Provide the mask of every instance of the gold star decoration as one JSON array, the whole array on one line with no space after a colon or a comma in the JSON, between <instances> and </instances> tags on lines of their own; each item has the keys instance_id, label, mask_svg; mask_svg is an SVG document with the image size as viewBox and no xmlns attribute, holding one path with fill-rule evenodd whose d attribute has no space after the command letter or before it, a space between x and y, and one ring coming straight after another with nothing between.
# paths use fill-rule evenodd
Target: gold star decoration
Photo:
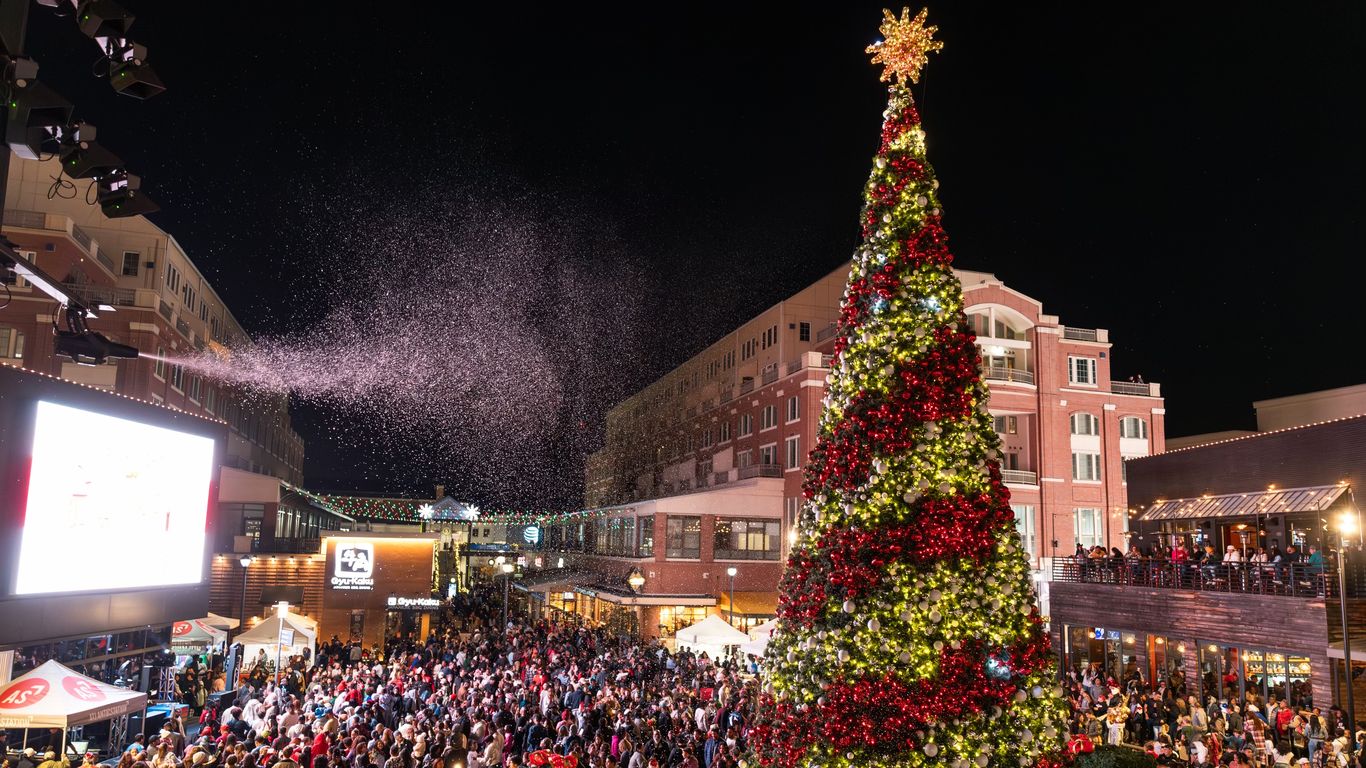
<instances>
[{"instance_id":1,"label":"gold star decoration","mask_svg":"<svg viewBox=\"0 0 1366 768\"><path fill-rule=\"evenodd\" d=\"M912 19L909 15L909 8L903 7L899 20L890 10L883 9L884 20L879 29L884 39L866 48L867 53L873 54L872 62L884 66L880 80L885 82L895 77L899 83L909 82L918 83L921 68L927 63L928 53L938 51L943 48L943 42L932 39L938 26L925 26L928 9L923 9Z\"/></svg>"}]
</instances>

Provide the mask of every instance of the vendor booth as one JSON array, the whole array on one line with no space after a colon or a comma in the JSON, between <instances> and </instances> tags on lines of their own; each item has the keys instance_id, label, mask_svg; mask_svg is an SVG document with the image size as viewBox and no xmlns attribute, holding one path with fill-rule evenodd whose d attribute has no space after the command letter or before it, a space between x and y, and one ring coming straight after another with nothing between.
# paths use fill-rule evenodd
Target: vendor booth
<instances>
[{"instance_id":1,"label":"vendor booth","mask_svg":"<svg viewBox=\"0 0 1366 768\"><path fill-rule=\"evenodd\" d=\"M716 616L710 616L688 627L678 630L675 635L676 647L679 651L688 650L697 654L706 653L710 659L723 658L729 650L751 639L745 634L736 629L724 620Z\"/></svg>"},{"instance_id":2,"label":"vendor booth","mask_svg":"<svg viewBox=\"0 0 1366 768\"><path fill-rule=\"evenodd\" d=\"M244 659L248 665L263 651L273 665L277 656L285 659L294 655L306 655L310 660L315 656L317 623L312 620L298 614L287 612L282 615L271 616L238 636L235 641L243 646Z\"/></svg>"},{"instance_id":3,"label":"vendor booth","mask_svg":"<svg viewBox=\"0 0 1366 768\"><path fill-rule=\"evenodd\" d=\"M211 612L209 612L202 622L211 627L222 630L232 630L240 627L240 621L235 618L227 617Z\"/></svg>"},{"instance_id":4,"label":"vendor booth","mask_svg":"<svg viewBox=\"0 0 1366 768\"><path fill-rule=\"evenodd\" d=\"M24 731L23 744L27 743L29 729L61 728L63 733L60 754L66 752L67 729L98 722L112 720L144 711L148 701L145 693L115 686L84 676L53 660L49 660L26 674L10 682L0 693L0 728Z\"/></svg>"},{"instance_id":5,"label":"vendor booth","mask_svg":"<svg viewBox=\"0 0 1366 768\"><path fill-rule=\"evenodd\" d=\"M201 619L176 622L172 627L171 648L178 655L190 655L206 653L221 648L227 637L226 630L217 628L208 623L209 617Z\"/></svg>"}]
</instances>

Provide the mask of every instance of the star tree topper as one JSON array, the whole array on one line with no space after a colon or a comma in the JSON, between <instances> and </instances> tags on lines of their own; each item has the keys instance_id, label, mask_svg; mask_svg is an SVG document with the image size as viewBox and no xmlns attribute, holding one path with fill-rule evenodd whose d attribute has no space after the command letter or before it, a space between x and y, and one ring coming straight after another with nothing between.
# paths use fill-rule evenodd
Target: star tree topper
<instances>
[{"instance_id":1,"label":"star tree topper","mask_svg":"<svg viewBox=\"0 0 1366 768\"><path fill-rule=\"evenodd\" d=\"M867 47L865 52L873 54L872 63L883 65L884 69L880 79L884 82L896 77L898 82L918 83L920 70L928 62L928 53L942 50L943 42L932 39L938 26L925 26L928 10L924 8L912 19L909 15L909 8L903 7L899 20L890 10L883 9L884 21L879 27L884 39Z\"/></svg>"}]
</instances>

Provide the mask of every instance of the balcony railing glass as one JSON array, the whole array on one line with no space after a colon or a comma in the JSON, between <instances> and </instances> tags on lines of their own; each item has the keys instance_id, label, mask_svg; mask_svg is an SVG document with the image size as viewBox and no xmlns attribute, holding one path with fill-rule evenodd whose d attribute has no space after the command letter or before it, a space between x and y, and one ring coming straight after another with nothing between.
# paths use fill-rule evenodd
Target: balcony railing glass
<instances>
[{"instance_id":1,"label":"balcony railing glass","mask_svg":"<svg viewBox=\"0 0 1366 768\"><path fill-rule=\"evenodd\" d=\"M1317 597L1336 597L1338 593L1338 577L1334 565L1316 566L1301 563L1223 563L1203 566L1197 562L1174 562L1169 560L1097 558L1084 560L1068 557L1053 560L1052 581L1097 584L1310 598ZM1366 571L1350 562L1347 569L1347 592L1352 597L1366 595Z\"/></svg>"}]
</instances>

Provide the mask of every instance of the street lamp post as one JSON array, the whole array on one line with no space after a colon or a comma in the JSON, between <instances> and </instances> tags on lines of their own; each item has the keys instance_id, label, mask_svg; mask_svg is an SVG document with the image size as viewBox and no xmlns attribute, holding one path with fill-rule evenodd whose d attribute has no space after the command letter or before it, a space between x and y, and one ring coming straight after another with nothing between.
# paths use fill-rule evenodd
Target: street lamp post
<instances>
[{"instance_id":1,"label":"street lamp post","mask_svg":"<svg viewBox=\"0 0 1366 768\"><path fill-rule=\"evenodd\" d=\"M727 569L727 574L730 580L729 599L729 621L733 627L734 625L735 608L734 603L734 588L735 578L737 574L737 568L733 566Z\"/></svg>"},{"instance_id":2,"label":"street lamp post","mask_svg":"<svg viewBox=\"0 0 1366 768\"><path fill-rule=\"evenodd\" d=\"M249 555L244 555L240 557L239 562L242 567L242 587L240 599L239 617L239 626L246 622L245 612L247 585L248 568L255 559Z\"/></svg>"},{"instance_id":3,"label":"street lamp post","mask_svg":"<svg viewBox=\"0 0 1366 768\"><path fill-rule=\"evenodd\" d=\"M502 562L501 567L504 577L503 616L503 629L506 630L508 619L508 607L510 583L511 575L515 567L512 563L506 562Z\"/></svg>"},{"instance_id":4,"label":"street lamp post","mask_svg":"<svg viewBox=\"0 0 1366 768\"><path fill-rule=\"evenodd\" d=\"M1347 601L1348 597L1345 562L1345 554L1348 538L1357 533L1358 527L1357 514L1355 510L1349 509L1341 513L1337 521L1340 538L1337 555L1339 599L1343 638L1343 646L1346 689L1348 749L1349 755L1356 752L1356 723L1354 705L1354 684Z\"/></svg>"}]
</instances>

